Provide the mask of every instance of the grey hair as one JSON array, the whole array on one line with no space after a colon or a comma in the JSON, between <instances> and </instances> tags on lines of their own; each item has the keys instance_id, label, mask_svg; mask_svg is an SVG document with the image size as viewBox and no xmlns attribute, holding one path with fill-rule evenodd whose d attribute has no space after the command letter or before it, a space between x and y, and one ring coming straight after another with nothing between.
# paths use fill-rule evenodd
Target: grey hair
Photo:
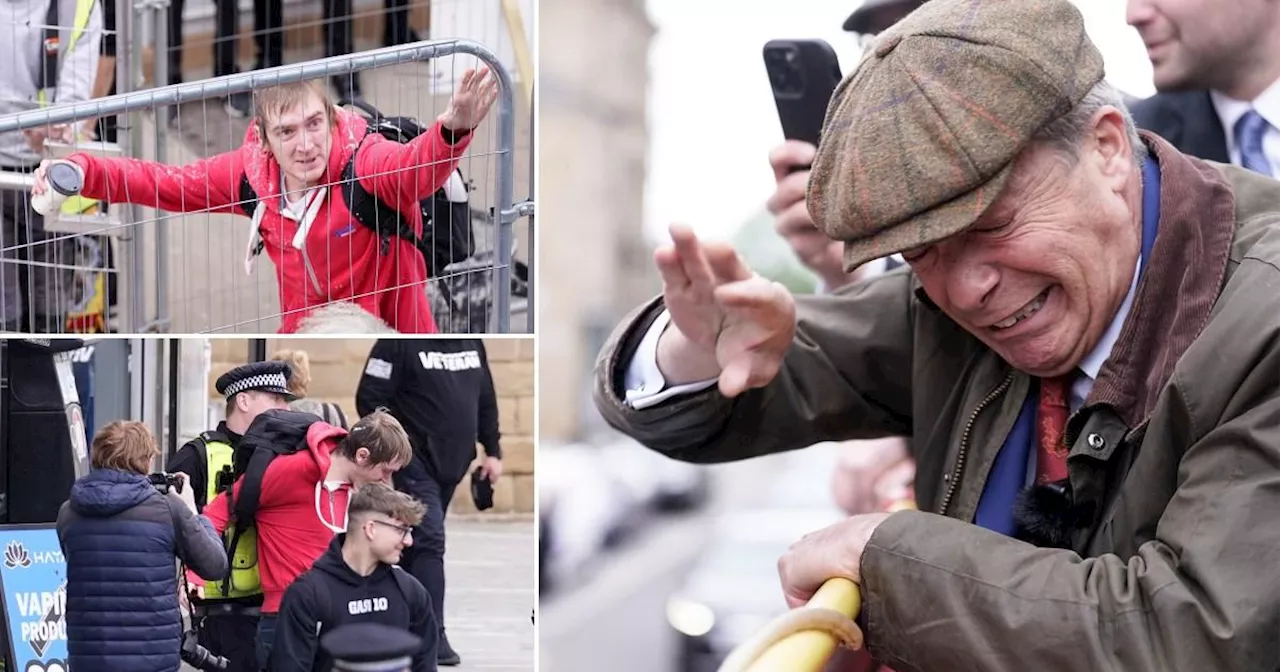
<instances>
[{"instance_id":1,"label":"grey hair","mask_svg":"<svg viewBox=\"0 0 1280 672\"><path fill-rule=\"evenodd\" d=\"M296 333L303 334L389 334L397 332L377 317L353 303L341 301L325 305L315 310L302 320Z\"/></svg>"},{"instance_id":2,"label":"grey hair","mask_svg":"<svg viewBox=\"0 0 1280 672\"><path fill-rule=\"evenodd\" d=\"M1093 122L1094 115L1105 106L1114 107L1121 112L1124 122L1125 131L1131 147L1135 163L1140 165L1148 155L1148 149L1139 137L1137 128L1128 109L1125 96L1116 88L1103 79L1092 88L1074 108L1061 117L1041 128L1033 137L1032 142L1046 145L1063 153L1065 157L1073 160L1077 156L1082 142Z\"/></svg>"}]
</instances>

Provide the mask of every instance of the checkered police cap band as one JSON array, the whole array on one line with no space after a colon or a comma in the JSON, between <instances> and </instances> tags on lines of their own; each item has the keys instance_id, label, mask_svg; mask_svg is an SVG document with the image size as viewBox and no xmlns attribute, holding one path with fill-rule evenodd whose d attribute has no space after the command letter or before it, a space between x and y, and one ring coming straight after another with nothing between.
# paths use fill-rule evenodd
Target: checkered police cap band
<instances>
[{"instance_id":1,"label":"checkered police cap band","mask_svg":"<svg viewBox=\"0 0 1280 672\"><path fill-rule=\"evenodd\" d=\"M280 373L254 375L235 382L228 385L224 393L225 397L229 399L236 394L250 389L270 389L283 390L287 389L287 381L285 376Z\"/></svg>"}]
</instances>

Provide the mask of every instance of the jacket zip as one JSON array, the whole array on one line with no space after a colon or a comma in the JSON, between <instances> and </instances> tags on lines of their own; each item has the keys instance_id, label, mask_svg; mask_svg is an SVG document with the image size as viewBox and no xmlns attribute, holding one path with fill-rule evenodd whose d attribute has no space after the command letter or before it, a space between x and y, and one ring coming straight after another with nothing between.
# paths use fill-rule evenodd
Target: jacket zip
<instances>
[{"instance_id":1,"label":"jacket zip","mask_svg":"<svg viewBox=\"0 0 1280 672\"><path fill-rule=\"evenodd\" d=\"M946 515L948 509L965 468L969 440L972 428L979 414L1009 388L1014 378L1015 372L1011 369L1001 384L986 396L973 411L963 431L956 461L947 490L939 507L939 515Z\"/></svg>"}]
</instances>

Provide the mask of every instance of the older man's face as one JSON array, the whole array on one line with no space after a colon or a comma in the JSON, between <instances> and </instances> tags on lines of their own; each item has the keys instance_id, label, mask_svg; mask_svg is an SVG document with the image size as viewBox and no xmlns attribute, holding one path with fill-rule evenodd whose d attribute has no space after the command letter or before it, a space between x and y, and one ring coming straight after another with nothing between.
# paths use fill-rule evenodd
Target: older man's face
<instances>
[{"instance_id":1,"label":"older man's face","mask_svg":"<svg viewBox=\"0 0 1280 672\"><path fill-rule=\"evenodd\" d=\"M1018 369L1037 376L1059 375L1075 367L1100 339L1129 289L1140 246L1140 228L1134 214L1140 201L1134 180L1141 180L1127 149L1121 120L1117 112L1114 120L1104 119L1082 149L1079 159L1073 166L1052 148L1034 147L1024 152L1015 165L1014 173L1000 197L971 228L937 244L904 252L929 297L948 315Z\"/></svg>"},{"instance_id":2,"label":"older man's face","mask_svg":"<svg viewBox=\"0 0 1280 672\"><path fill-rule=\"evenodd\" d=\"M1224 90L1232 88L1236 79L1246 70L1262 67L1256 63L1258 47L1268 42L1280 19L1280 4L1272 0L1128 0L1126 20L1140 33L1153 67L1154 82L1158 90L1176 90L1206 88Z\"/></svg>"}]
</instances>

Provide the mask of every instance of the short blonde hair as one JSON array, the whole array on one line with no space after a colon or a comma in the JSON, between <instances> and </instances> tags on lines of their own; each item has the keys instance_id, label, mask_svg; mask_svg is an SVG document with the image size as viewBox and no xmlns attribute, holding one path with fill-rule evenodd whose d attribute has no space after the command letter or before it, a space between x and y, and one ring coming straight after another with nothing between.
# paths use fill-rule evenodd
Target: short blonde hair
<instances>
[{"instance_id":1,"label":"short blonde hair","mask_svg":"<svg viewBox=\"0 0 1280 672\"><path fill-rule=\"evenodd\" d=\"M288 364L291 370L291 374L288 381L287 389L296 397L302 398L307 396L308 387L311 380L308 353L304 350L291 350L286 349L275 352L270 359L276 361L282 361Z\"/></svg>"},{"instance_id":2,"label":"short blonde hair","mask_svg":"<svg viewBox=\"0 0 1280 672\"><path fill-rule=\"evenodd\" d=\"M312 94L316 95L323 103L330 126L336 123L335 107L322 80L312 80L287 83L255 90L253 95L254 111L254 122L258 127L261 141L266 147L269 121L277 118L285 112L301 104Z\"/></svg>"},{"instance_id":3,"label":"short blonde hair","mask_svg":"<svg viewBox=\"0 0 1280 672\"><path fill-rule=\"evenodd\" d=\"M383 483L376 482L362 486L352 494L347 517L358 518L374 513L384 515L414 527L420 523L426 512L426 505L406 493L398 491Z\"/></svg>"},{"instance_id":4,"label":"short blonde hair","mask_svg":"<svg viewBox=\"0 0 1280 672\"><path fill-rule=\"evenodd\" d=\"M413 452L407 435L400 422L384 409L379 408L359 420L339 443L336 450L340 454L354 461L358 449L363 448L369 450L370 464L398 464L403 466L411 460Z\"/></svg>"},{"instance_id":5,"label":"short blonde hair","mask_svg":"<svg viewBox=\"0 0 1280 672\"><path fill-rule=\"evenodd\" d=\"M95 435L92 444L91 464L95 468L116 470L144 474L150 473L152 462L160 453L158 443L148 427L141 422L125 421L116 421L106 426Z\"/></svg>"}]
</instances>

